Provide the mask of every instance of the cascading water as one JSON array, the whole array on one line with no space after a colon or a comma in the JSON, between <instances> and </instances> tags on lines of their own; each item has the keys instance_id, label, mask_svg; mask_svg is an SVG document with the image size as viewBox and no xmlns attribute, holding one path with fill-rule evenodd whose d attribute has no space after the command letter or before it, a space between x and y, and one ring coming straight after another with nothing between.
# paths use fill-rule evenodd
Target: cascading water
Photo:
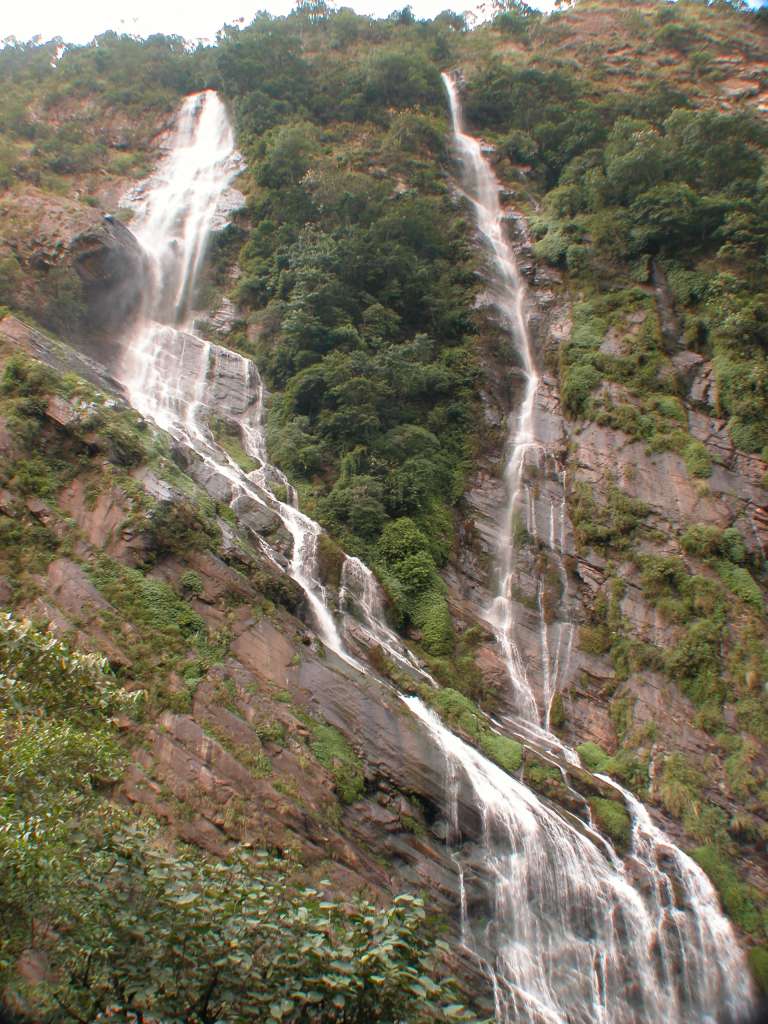
<instances>
[{"instance_id":1,"label":"cascading water","mask_svg":"<svg viewBox=\"0 0 768 1024\"><path fill-rule=\"evenodd\" d=\"M463 942L486 966L495 994L498 1022L530 1024L690 1024L721 1020L726 1010L742 1011L749 1003L749 989L739 951L706 877L653 827L643 809L624 793L635 822L630 874L607 842L585 823L576 827L446 729L419 699L403 698L445 760L449 819L462 896L460 908ZM216 222L220 196L240 166L225 109L213 92L186 99L170 152L139 203L134 227L158 270L155 290L147 304L147 315L128 340L122 376L134 406L192 451L235 507L244 499L278 517L294 541L289 564L261 538L263 551L303 587L320 638L351 665L362 667L348 652L317 571L316 550L321 527L300 512L287 479L267 458L263 426L264 388L255 365L242 356L197 337L190 330L196 280L210 230ZM402 665L420 672L418 663L386 623L381 593L370 570L357 559L345 558L339 604L355 614L368 643L375 643ZM477 871L477 852L465 857L458 792L468 786L471 805L481 814L481 868L492 898L485 921L474 915L464 879ZM258 466L246 473L216 441L211 425L215 415L239 426L245 450ZM524 440L531 414L523 410L516 435L533 451L535 440ZM536 377L530 360L524 405L531 410ZM508 474L513 494L519 470L513 465ZM498 601L500 622L511 613ZM510 639L510 665L517 658Z\"/></svg>"},{"instance_id":2,"label":"cascading water","mask_svg":"<svg viewBox=\"0 0 768 1024\"><path fill-rule=\"evenodd\" d=\"M566 667L573 639L573 627L568 621L548 625L542 604L542 588L538 587L541 677L541 709L537 704L535 692L516 637L515 606L513 596L516 579L516 557L522 532L547 542L563 580L564 509L562 501L550 503L546 537L540 538L532 491L526 479L526 471L534 466L539 476L550 470L553 460L537 436L535 412L537 393L540 384L526 312L526 288L505 231L505 217L499 201L500 186L483 154L481 142L465 133L457 84L449 74L442 75L450 103L454 143L461 164L463 190L473 209L479 236L492 259L491 300L500 317L501 325L512 339L523 383L522 394L517 413L510 417L507 441L507 458L504 473L506 504L497 550L497 594L486 617L493 628L506 663L512 687L512 703L517 720L548 726L549 710L561 673Z\"/></svg>"},{"instance_id":3,"label":"cascading water","mask_svg":"<svg viewBox=\"0 0 768 1024\"><path fill-rule=\"evenodd\" d=\"M460 833L458 790L462 782L468 784L481 818L485 872L490 880L492 911L488 920L477 924L468 918L463 900L462 936L465 943L485 963L493 982L497 1021L507 1024L699 1024L737 1020L749 1007L750 995L744 962L731 928L719 910L713 888L701 870L652 825L644 807L617 786L634 814L630 871L588 825L577 828L444 727L436 715L415 698L403 698L444 750L452 826ZM460 853L455 854L462 877L466 874Z\"/></svg>"},{"instance_id":4,"label":"cascading water","mask_svg":"<svg viewBox=\"0 0 768 1024\"><path fill-rule=\"evenodd\" d=\"M129 199L136 212L131 227L150 258L155 282L143 317L128 342L121 375L133 406L198 454L213 472L228 482L232 504L245 497L274 512L293 539L289 573L304 590L317 631L324 643L356 667L361 666L345 649L325 586L318 577L318 543L322 528L298 509L296 493L282 472L268 461L263 423L265 390L256 366L243 356L201 339L192 332L195 291L211 230L226 223L221 199L242 167L225 107L211 90L187 97L182 106L167 156L150 182ZM377 645L394 662L432 683L432 679L385 622L382 591L370 570L357 559L344 556L339 600L343 634L361 633L366 646ZM239 427L245 452L259 464L257 469L247 474L217 443L209 427L214 417L229 419ZM280 558L261 537L260 546L276 565L282 564Z\"/></svg>"},{"instance_id":5,"label":"cascading water","mask_svg":"<svg viewBox=\"0 0 768 1024\"><path fill-rule=\"evenodd\" d=\"M221 198L241 167L226 110L214 91L188 96L182 106L168 155L150 184L134 203L137 211L131 228L152 261L155 283L143 317L128 344L121 374L133 407L187 445L230 485L233 502L244 496L277 513L293 540L290 574L304 590L321 640L332 649L341 653L341 639L316 570L316 548L320 527L290 504L277 498L271 489L275 483L284 486L289 497L294 495L283 475L267 462L262 423L263 386L254 366L243 357L193 335L191 325L195 291L209 236L221 215ZM214 415L242 422L245 450L262 465L250 476L216 443L209 426ZM266 552L279 564L273 552Z\"/></svg>"},{"instance_id":6,"label":"cascading water","mask_svg":"<svg viewBox=\"0 0 768 1024\"><path fill-rule=\"evenodd\" d=\"M630 794L605 779L621 796L632 815L631 876L610 846L593 831L589 812L577 828L460 741L419 701L407 699L445 752L449 818L458 818L458 791L463 777L481 808L485 862L492 881L493 913L479 935L467 918L462 921L462 938L479 957L491 951L485 962L492 977L498 1021L560 1024L722 1021L749 1007L750 991L743 958L736 948L731 927L720 912L714 890L703 872L653 825L647 812ZM532 464L541 474L554 459L537 436L535 408L540 383L526 313L526 289L506 233L498 183L478 141L464 132L458 84L451 75L443 74L452 117L454 143L462 171L463 193L473 208L479 237L492 258L491 299L513 343L523 384L518 410L510 419L504 476L506 507L498 548L498 594L487 614L505 659L513 692L515 729L566 762L578 763L578 757L549 733L549 709L573 645L573 625L566 619L552 632L544 614L539 588L541 710L517 642L513 592L518 551L517 534L523 529L555 555L563 589L566 593L564 479L559 479L559 500L550 498L545 530L540 530L526 471ZM464 887L465 872L459 846L455 855ZM550 474L561 476L556 463Z\"/></svg>"}]
</instances>

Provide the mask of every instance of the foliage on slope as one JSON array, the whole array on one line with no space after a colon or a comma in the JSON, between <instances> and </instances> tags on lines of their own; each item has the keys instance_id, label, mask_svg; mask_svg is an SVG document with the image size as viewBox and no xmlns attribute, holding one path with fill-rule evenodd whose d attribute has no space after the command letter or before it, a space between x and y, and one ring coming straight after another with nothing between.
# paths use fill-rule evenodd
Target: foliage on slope
<instances>
[{"instance_id":1,"label":"foliage on slope","mask_svg":"<svg viewBox=\"0 0 768 1024\"><path fill-rule=\"evenodd\" d=\"M401 624L418 627L425 649L433 655L452 655L455 642L438 572L452 541L451 505L461 495L471 442L476 366L471 352L473 271L466 222L456 213L441 173L445 131L443 89L431 53L447 30L441 25L377 22L340 12L313 26L300 15L285 19L262 18L222 41L217 62L225 93L232 97L250 170L249 209L254 228L240 254L239 301L253 313L247 346L252 350L274 395L268 430L271 456L300 485L305 506L352 552L363 556L379 570Z\"/></svg>"},{"instance_id":2,"label":"foliage on slope","mask_svg":"<svg viewBox=\"0 0 768 1024\"><path fill-rule=\"evenodd\" d=\"M304 885L264 853L237 850L228 861L213 863L183 847L171 848L151 822L140 825L99 795L121 771L122 757L113 716L131 711L141 700L141 693L125 694L99 657L75 653L64 643L5 613L0 618L0 775L4 781L0 818L0 904L4 926L0 941L0 984L18 988L17 957L32 944L47 955L46 983L25 994L35 1012L55 1021L83 1021L107 1013L212 1024L223 1016L232 1021L322 1021L467 1020L471 1017L456 1000L452 981L434 976L435 955L447 947L435 942L420 899L403 894L382 910L360 897L340 902Z\"/></svg>"},{"instance_id":3,"label":"foliage on slope","mask_svg":"<svg viewBox=\"0 0 768 1024\"><path fill-rule=\"evenodd\" d=\"M547 21L518 17L514 44L477 57L467 77L466 104L469 129L487 134L497 145L497 168L523 203L528 189L541 205L530 209L535 257L558 268L574 301L571 336L549 364L559 374L564 412L575 421L593 421L643 444L647 453L676 452L703 495L718 455L690 434L686 386L672 359L686 349L712 362L714 381L711 415L723 418L735 449L768 457L766 366L768 302L764 284L768 254L767 127L756 100L766 45L765 22L736 5L691 3L618 5L587 0ZM614 675L604 694L630 680L609 703L619 748L612 758L592 743L579 747L586 764L611 773L647 798L654 797L681 820L697 858L719 889L726 911L757 944L766 941L765 896L735 866L753 865L765 843L766 759L766 562L754 543L748 551L740 532L683 519L677 538L657 530L649 508L609 481L599 494L585 483L572 486L569 504L578 544L607 560L605 592L591 602L578 640L583 653L609 658ZM696 725L714 738L704 774L697 758L667 751L660 777L652 777L650 754L660 749L653 723L634 724L632 676L660 673L692 700ZM635 637L620 607L630 573L671 641L664 649ZM658 293L669 295L666 317L658 309ZM490 30L505 35L502 21Z\"/></svg>"}]
</instances>

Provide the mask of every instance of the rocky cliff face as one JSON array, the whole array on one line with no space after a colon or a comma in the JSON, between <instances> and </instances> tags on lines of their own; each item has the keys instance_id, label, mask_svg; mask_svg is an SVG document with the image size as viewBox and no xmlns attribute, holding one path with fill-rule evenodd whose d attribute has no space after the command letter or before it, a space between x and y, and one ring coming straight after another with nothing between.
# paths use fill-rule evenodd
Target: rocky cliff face
<instances>
[{"instance_id":1,"label":"rocky cliff face","mask_svg":"<svg viewBox=\"0 0 768 1024\"><path fill-rule=\"evenodd\" d=\"M129 229L111 215L106 214L99 224L90 227L73 238L68 245L68 258L82 285L86 309L83 321L88 334L105 345L119 333L127 330L140 311L151 287L150 269L148 259Z\"/></svg>"},{"instance_id":2,"label":"rocky cliff face","mask_svg":"<svg viewBox=\"0 0 768 1024\"><path fill-rule=\"evenodd\" d=\"M559 272L535 263L517 212L510 214L517 227L516 252L527 279L529 321L534 332L542 378L536 400L535 421L542 448L527 470L528 506L516 565L515 634L532 681L546 679L546 659L562 630L572 623L574 634L557 665L559 695L553 708L552 725L571 747L590 741L612 755L628 752L646 767L647 799L666 830L689 848L706 839L686 834L665 797L663 768L668 754L680 755L702 778L696 798L722 811L738 841L736 857L744 877L765 896L768 884L763 837L768 819L764 800L738 790L726 767L732 748L704 718L664 665L663 653L677 650L686 635L682 624L660 606L643 575L644 558L683 558L688 574L712 572L681 546L681 536L694 524L737 530L758 563L767 555L768 492L765 460L735 450L718 413L711 364L702 356L683 347L672 301L662 282L650 278L644 290L654 299L653 328L668 340L670 369L676 376L691 436L704 444L713 465L709 478L694 478L681 454L654 451L617 428L566 416L561 407L558 379L549 369L557 365L558 348L571 336L571 297ZM476 659L495 691L491 699L504 714L508 689L506 667L486 622L497 584L492 571L505 500L500 469L507 455L501 424L515 409L515 361L491 325L485 340L483 398L485 444L459 511L457 544L447 573L452 609L460 628L478 624L486 631ZM642 521L632 545L592 544L578 528L585 491L590 499L589 522L596 521L617 493L632 502ZM639 314L605 339L606 350L628 352L645 315ZM752 744L750 762L756 780L766 777L768 753L762 744ZM625 662L615 654L617 640L658 654ZM593 642L597 608L611 605L609 630L600 643ZM738 732L750 726L732 705L725 705L724 724ZM739 644L738 612L723 643L732 651ZM740 679L741 690L764 688L763 678L753 671L750 684ZM748 835L738 833L745 806L754 828ZM540 684L536 696L542 708L545 694ZM619 387L616 400L628 400Z\"/></svg>"},{"instance_id":3,"label":"rocky cliff face","mask_svg":"<svg viewBox=\"0 0 768 1024\"><path fill-rule=\"evenodd\" d=\"M390 894L408 888L429 890L436 911L451 917L459 901L457 868L444 841L450 826L445 817L445 761L440 749L429 741L394 689L325 651L289 609L297 605L297 595L259 550L248 509L238 510L238 523L217 518L214 549L174 554L158 550L151 520L158 501L185 502L227 501L215 480L178 470L183 461L168 448L166 458L152 467L140 462L127 473L117 468L87 425L89 411L80 400L54 396L46 404L34 444L45 451L66 451L76 467L41 498L18 486L20 467L28 458L12 427L0 430L3 463L10 467L0 498L0 527L25 535L26 550L21 565L7 548L0 558L1 598L18 613L46 623L82 650L102 652L128 688L151 687L149 711L142 725L124 721L123 727L134 757L115 798L151 809L173 833L217 855L240 841L298 857L308 870L331 878L340 891L361 890ZM182 601L223 655L212 668L185 642L164 666L161 605L144 626L123 586L112 589L107 580L128 581L134 567L148 568L147 579L158 587L152 601ZM56 345L9 316L0 323L1 364L22 351L56 366ZM470 794L459 794L461 827L468 843L478 839L482 826ZM485 900L482 872L465 882L475 904ZM74 356L75 367L95 378L95 362ZM92 399L105 413L116 406L114 399ZM345 795L352 777L354 798ZM110 380L102 368L98 383Z\"/></svg>"},{"instance_id":4,"label":"rocky cliff face","mask_svg":"<svg viewBox=\"0 0 768 1024\"><path fill-rule=\"evenodd\" d=\"M72 637L79 647L103 651L127 685L151 690L146 720L123 728L135 756L116 797L147 808L167 821L169 829L216 855L242 841L298 853L309 869L332 877L339 889L367 887L377 892L426 887L439 911L452 914L459 903L459 877L447 846L445 761L391 688L326 652L307 630L301 591L280 572L291 555L291 539L274 514L244 497L229 508L232 485L188 448L165 440L141 423L110 420L114 408L127 415L118 386L104 366L8 316L0 324L3 361L19 350L110 393L109 398L47 392L32 427L49 476L19 440L9 408L0 435L6 471L0 496L0 521L11 540L0 561L2 601ZM642 558L680 558L687 572L715 581L716 569L682 547L681 536L694 524L737 530L755 559L767 555L768 511L765 462L735 450L720 418L710 362L682 345L681 325L662 272L655 265L641 288L653 309L633 314L601 342L606 355L625 355L647 319L662 336L692 437L704 446L713 466L710 477L693 477L683 457L672 451L653 452L612 423L564 416L557 377L557 350L572 336L572 294L565 276L535 260L514 194L510 197L510 229L528 285L528 315L535 334L541 380L534 417L541 448L526 467L526 516L516 525L515 635L542 710L556 688L550 721L571 747L588 742L639 767L631 783L649 799L664 828L688 848L700 842L664 794L667 755L680 753L701 779L688 798L721 812L736 843L739 868L756 888L767 894L765 780L768 764L764 744L749 745L751 780L740 789L728 761L738 753L717 731L747 735L741 709L729 704L714 728L672 675L663 656L686 640L685 626L650 590ZM30 186L28 207L46 210L32 244L14 229L16 253L25 272L20 304L70 338L82 327L101 343L138 310L147 284L147 265L129 230L115 220L93 224L93 210L73 199L40 198ZM479 456L457 516L457 542L445 574L456 631L481 627L476 659L494 713L510 713L506 667L486 622L495 591L496 543L505 504L502 479L507 421L519 402L521 376L487 299L480 312L483 415ZM583 814L583 796L595 784L569 768L575 792L549 777L532 781L538 747L529 740L521 771L566 813ZM743 693L761 693L765 680L746 658L730 665L748 636L736 613L722 642L722 671L734 674ZM246 409L248 380L225 362L217 367L217 402L225 421ZM459 842L471 853L482 832L477 810L467 793L459 792ZM480 909L489 899L479 855L464 879L470 904ZM154 625L171 606L196 625L181 641ZM173 521L186 540L174 546L157 526L173 507L189 510L195 523ZM236 327L237 312L228 299L210 319L223 344ZM152 586L149 618L132 571L137 566ZM618 384L603 385L607 402L632 401ZM263 557L259 538L268 538L280 565ZM211 544L193 542L201 521ZM608 541L596 540L589 526L602 525ZM108 363L105 346L88 350ZM624 65L621 51L608 61Z\"/></svg>"}]
</instances>

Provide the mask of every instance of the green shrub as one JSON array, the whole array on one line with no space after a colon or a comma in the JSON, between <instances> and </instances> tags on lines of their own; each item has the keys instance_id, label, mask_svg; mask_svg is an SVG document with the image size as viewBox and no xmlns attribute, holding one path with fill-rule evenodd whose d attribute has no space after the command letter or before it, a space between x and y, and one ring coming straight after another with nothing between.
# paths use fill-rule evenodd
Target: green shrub
<instances>
[{"instance_id":1,"label":"green shrub","mask_svg":"<svg viewBox=\"0 0 768 1024\"><path fill-rule=\"evenodd\" d=\"M588 401L592 392L601 381L601 374L589 361L568 367L561 375L561 396L564 410L572 416L579 416L585 414Z\"/></svg>"},{"instance_id":2,"label":"green shrub","mask_svg":"<svg viewBox=\"0 0 768 1024\"><path fill-rule=\"evenodd\" d=\"M607 834L621 852L626 851L631 844L632 826L630 816L622 803L607 798L593 797L589 802L597 823L601 830Z\"/></svg>"},{"instance_id":3,"label":"green shrub","mask_svg":"<svg viewBox=\"0 0 768 1024\"><path fill-rule=\"evenodd\" d=\"M562 693L558 691L554 695L551 702L549 714L549 724L552 729L556 731L563 728L566 723L566 713Z\"/></svg>"},{"instance_id":4,"label":"green shrub","mask_svg":"<svg viewBox=\"0 0 768 1024\"><path fill-rule=\"evenodd\" d=\"M304 718L312 734L311 749L318 761L331 773L339 799L344 803L350 804L360 799L364 792L364 766L341 733L331 725Z\"/></svg>"},{"instance_id":5,"label":"green shrub","mask_svg":"<svg viewBox=\"0 0 768 1024\"><path fill-rule=\"evenodd\" d=\"M15 461L12 465L12 486L21 494L27 496L33 495L42 498L53 498L72 475L74 467L35 455L29 457Z\"/></svg>"},{"instance_id":6,"label":"green shrub","mask_svg":"<svg viewBox=\"0 0 768 1024\"><path fill-rule=\"evenodd\" d=\"M692 851L692 857L706 873L719 893L726 914L740 927L751 934L759 932L762 924L761 916L754 899L754 892L751 887L740 881L733 864L724 852L715 846L708 845L699 847Z\"/></svg>"},{"instance_id":7,"label":"green shrub","mask_svg":"<svg viewBox=\"0 0 768 1024\"><path fill-rule=\"evenodd\" d=\"M590 771L602 773L606 772L606 765L611 757L598 745L591 741L578 745L576 749L582 761Z\"/></svg>"},{"instance_id":8,"label":"green shrub","mask_svg":"<svg viewBox=\"0 0 768 1024\"><path fill-rule=\"evenodd\" d=\"M323 532L318 536L317 547L318 568L320 579L326 584L336 587L340 585L342 570L345 556L342 550L327 533Z\"/></svg>"},{"instance_id":9,"label":"green shrub","mask_svg":"<svg viewBox=\"0 0 768 1024\"><path fill-rule=\"evenodd\" d=\"M666 672L692 700L698 706L722 701L727 693L722 671L721 648L724 624L720 616L700 619L689 626L679 641L666 651L665 662Z\"/></svg>"},{"instance_id":10,"label":"green shrub","mask_svg":"<svg viewBox=\"0 0 768 1024\"><path fill-rule=\"evenodd\" d=\"M474 740L478 742L482 733L482 717L476 705L465 695L451 688L443 688L436 691L432 691L427 695L430 703L448 726L461 730Z\"/></svg>"},{"instance_id":11,"label":"green shrub","mask_svg":"<svg viewBox=\"0 0 768 1024\"><path fill-rule=\"evenodd\" d=\"M494 762L510 774L518 771L522 762L522 747L520 743L510 738L486 731L481 737L480 744L482 751Z\"/></svg>"},{"instance_id":12,"label":"green shrub","mask_svg":"<svg viewBox=\"0 0 768 1024\"><path fill-rule=\"evenodd\" d=\"M422 632L422 642L427 652L434 656L443 656L452 654L454 643L453 626L446 599L442 593L430 591L420 597L413 610L412 619Z\"/></svg>"},{"instance_id":13,"label":"green shrub","mask_svg":"<svg viewBox=\"0 0 768 1024\"><path fill-rule=\"evenodd\" d=\"M208 636L203 620L163 581L146 576L136 569L126 567L103 555L95 564L86 568L95 585L120 614L121 618L133 624L137 629L134 642L152 657L162 660L172 660L191 646L207 648Z\"/></svg>"},{"instance_id":14,"label":"green shrub","mask_svg":"<svg viewBox=\"0 0 768 1024\"><path fill-rule=\"evenodd\" d=\"M720 561L717 565L718 573L733 594L760 614L764 611L764 599L760 588L747 569L725 561Z\"/></svg>"},{"instance_id":15,"label":"green shrub","mask_svg":"<svg viewBox=\"0 0 768 1024\"><path fill-rule=\"evenodd\" d=\"M157 503L149 513L147 529L153 553L157 556L172 554L182 555L192 550L204 550L215 547L220 538L220 531L214 520L191 500L177 497L173 500L165 500Z\"/></svg>"},{"instance_id":16,"label":"green shrub","mask_svg":"<svg viewBox=\"0 0 768 1024\"><path fill-rule=\"evenodd\" d=\"M664 807L675 817L681 818L689 808L699 802L704 781L703 777L685 758L682 753L674 753L666 756L659 784L659 794Z\"/></svg>"},{"instance_id":17,"label":"green shrub","mask_svg":"<svg viewBox=\"0 0 768 1024\"><path fill-rule=\"evenodd\" d=\"M764 945L750 949L747 954L748 962L754 978L760 990L764 995L768 995L768 946Z\"/></svg>"},{"instance_id":18,"label":"green shrub","mask_svg":"<svg viewBox=\"0 0 768 1024\"><path fill-rule=\"evenodd\" d=\"M614 484L609 484L606 490L606 501L601 506L596 502L593 489L583 482L578 482L574 487L571 498L571 515L578 542L587 547L626 550L644 525L649 509L642 501L632 498Z\"/></svg>"},{"instance_id":19,"label":"green shrub","mask_svg":"<svg viewBox=\"0 0 768 1024\"><path fill-rule=\"evenodd\" d=\"M201 595L204 588L202 579L197 572L190 570L183 573L179 580L180 586L183 592L197 596Z\"/></svg>"},{"instance_id":20,"label":"green shrub","mask_svg":"<svg viewBox=\"0 0 768 1024\"><path fill-rule=\"evenodd\" d=\"M686 528L681 537L681 545L686 553L699 558L706 559L714 557L722 553L723 533L718 527L707 524L695 524Z\"/></svg>"},{"instance_id":21,"label":"green shrub","mask_svg":"<svg viewBox=\"0 0 768 1024\"><path fill-rule=\"evenodd\" d=\"M690 440L684 447L682 454L687 470L692 477L704 479L709 478L712 472L712 461L708 451L704 444L697 440Z\"/></svg>"}]
</instances>

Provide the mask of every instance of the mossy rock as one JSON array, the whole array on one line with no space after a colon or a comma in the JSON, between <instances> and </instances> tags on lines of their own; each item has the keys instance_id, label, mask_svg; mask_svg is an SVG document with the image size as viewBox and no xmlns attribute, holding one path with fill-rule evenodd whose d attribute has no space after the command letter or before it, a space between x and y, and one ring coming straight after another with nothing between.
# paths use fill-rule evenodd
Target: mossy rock
<instances>
[{"instance_id":1,"label":"mossy rock","mask_svg":"<svg viewBox=\"0 0 768 1024\"><path fill-rule=\"evenodd\" d=\"M768 996L768 946L759 946L748 951L748 961L752 974L757 985L764 996Z\"/></svg>"},{"instance_id":2,"label":"mossy rock","mask_svg":"<svg viewBox=\"0 0 768 1024\"><path fill-rule=\"evenodd\" d=\"M493 733L487 732L481 736L480 744L482 751L501 768L510 773L518 771L522 762L522 745L513 739Z\"/></svg>"},{"instance_id":3,"label":"mossy rock","mask_svg":"<svg viewBox=\"0 0 768 1024\"><path fill-rule=\"evenodd\" d=\"M345 555L341 548L331 538L327 533L322 533L318 536L317 545L318 570L321 581L325 584L338 588L340 584Z\"/></svg>"},{"instance_id":4,"label":"mossy rock","mask_svg":"<svg viewBox=\"0 0 768 1024\"><path fill-rule=\"evenodd\" d=\"M622 803L614 800L599 797L595 797L590 800L590 806L597 825L613 842L619 852L623 854L629 849L631 842L632 829L630 816Z\"/></svg>"}]
</instances>

